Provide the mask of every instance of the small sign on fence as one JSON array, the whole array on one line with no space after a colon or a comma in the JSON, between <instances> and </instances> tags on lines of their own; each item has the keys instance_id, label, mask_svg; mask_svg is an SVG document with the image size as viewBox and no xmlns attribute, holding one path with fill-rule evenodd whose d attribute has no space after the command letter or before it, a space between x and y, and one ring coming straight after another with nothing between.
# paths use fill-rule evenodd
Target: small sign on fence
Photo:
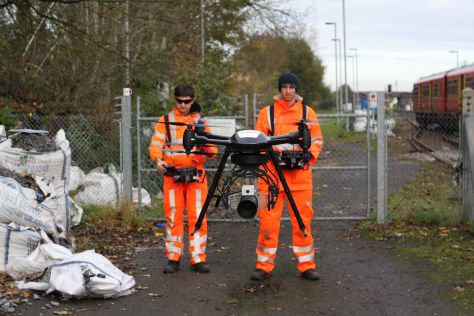
<instances>
[{"instance_id":1,"label":"small sign on fence","mask_svg":"<svg viewBox=\"0 0 474 316\"><path fill-rule=\"evenodd\" d=\"M236 120L234 119L214 118L210 117L206 117L207 120L210 125L212 125L211 130L212 128L212 133L215 134L225 136L229 136L229 137L235 134L236 130Z\"/></svg>"}]
</instances>

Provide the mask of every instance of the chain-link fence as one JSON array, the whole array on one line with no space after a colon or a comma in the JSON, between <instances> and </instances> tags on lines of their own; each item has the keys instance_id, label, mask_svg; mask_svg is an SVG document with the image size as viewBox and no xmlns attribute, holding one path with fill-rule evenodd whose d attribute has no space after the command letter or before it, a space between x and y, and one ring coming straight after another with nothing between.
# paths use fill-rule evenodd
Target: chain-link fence
<instances>
[{"instance_id":1,"label":"chain-link fence","mask_svg":"<svg viewBox=\"0 0 474 316\"><path fill-rule=\"evenodd\" d=\"M377 130L375 113L367 115L364 111L353 114L318 114L323 134L324 146L318 161L313 168L313 180L315 217L321 219L341 219L364 218L374 210L376 203L377 180L376 157L376 138ZM44 117L36 116L23 116L18 118L16 127L47 130L53 137L60 128L64 130L72 152L72 164L75 168L71 170L71 182L80 183L72 188L74 197L84 197L88 187L96 189L85 198L79 199L80 204L104 204L104 195L108 195L108 202L114 206L122 192L121 157L121 131L119 118L108 116L69 115ZM424 161L432 161L437 160L453 166L459 162L459 130L458 116L425 115L409 111L387 111L386 124L388 137L387 174L387 194L392 194L414 181L422 171ZM158 117L141 117L139 109L135 111L132 119L133 131L133 185L144 189L141 193L142 205L159 206L162 202L162 178L149 158L147 149ZM246 112L248 116L218 117L226 119L236 119L236 129L253 129L253 117L257 117L258 97L252 100ZM233 209L215 208L213 201L208 213L210 219L240 219ZM213 180L220 157L206 163L208 180ZM232 166L229 160L220 184L226 179ZM240 181L236 187L237 192L244 183L252 183L253 179ZM134 200L138 203L137 190L134 190ZM346 121L350 122L351 129L346 128ZM75 174L79 170L84 173L79 176Z\"/></svg>"},{"instance_id":2,"label":"chain-link fence","mask_svg":"<svg viewBox=\"0 0 474 316\"><path fill-rule=\"evenodd\" d=\"M116 205L120 197L122 188L120 150L120 124L118 120L110 116L90 115L57 115L51 116L29 115L20 115L16 117L15 130L24 129L43 130L49 132L28 148L23 148L21 143L17 147L33 153L38 152L43 141L54 140L59 131L63 130L68 141L71 154L71 169L68 165L66 169L69 174L63 175L68 183L68 189L74 199L81 205L96 204L109 204ZM15 135L11 131L8 135Z\"/></svg>"}]
</instances>

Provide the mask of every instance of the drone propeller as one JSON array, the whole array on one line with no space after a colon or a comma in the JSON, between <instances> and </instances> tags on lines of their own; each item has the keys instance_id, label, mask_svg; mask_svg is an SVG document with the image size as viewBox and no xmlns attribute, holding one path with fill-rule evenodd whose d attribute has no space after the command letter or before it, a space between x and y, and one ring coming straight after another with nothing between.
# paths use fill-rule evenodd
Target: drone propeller
<instances>
[{"instance_id":1,"label":"drone propeller","mask_svg":"<svg viewBox=\"0 0 474 316\"><path fill-rule=\"evenodd\" d=\"M222 127L221 125L209 124L197 123L193 123L175 122L158 122L156 123L171 125L179 126L196 127Z\"/></svg>"},{"instance_id":2,"label":"drone propeller","mask_svg":"<svg viewBox=\"0 0 474 316\"><path fill-rule=\"evenodd\" d=\"M196 150L194 151L190 151L190 154L210 155L222 155L217 153L216 154L214 153L205 152L205 151ZM173 149L163 149L162 151L166 152L175 153L186 153L186 151L185 150Z\"/></svg>"},{"instance_id":3,"label":"drone propeller","mask_svg":"<svg viewBox=\"0 0 474 316\"><path fill-rule=\"evenodd\" d=\"M320 124L318 121L309 119L302 119L298 120L296 119L292 119L290 120L284 120L280 122L281 123L276 122L276 125L281 124L279 125L286 124L299 125L303 123L308 126L319 126Z\"/></svg>"}]
</instances>

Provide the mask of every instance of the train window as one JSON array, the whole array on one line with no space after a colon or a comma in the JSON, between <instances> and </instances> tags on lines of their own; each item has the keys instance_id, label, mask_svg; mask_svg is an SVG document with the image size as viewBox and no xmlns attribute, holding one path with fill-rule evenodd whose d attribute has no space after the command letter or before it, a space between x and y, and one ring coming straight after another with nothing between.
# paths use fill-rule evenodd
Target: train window
<instances>
[{"instance_id":1,"label":"train window","mask_svg":"<svg viewBox=\"0 0 474 316\"><path fill-rule=\"evenodd\" d=\"M433 91L432 96L438 96L438 84L437 82L433 84Z\"/></svg>"},{"instance_id":2,"label":"train window","mask_svg":"<svg viewBox=\"0 0 474 316\"><path fill-rule=\"evenodd\" d=\"M413 95L417 97L419 96L418 86L415 86L414 88Z\"/></svg>"},{"instance_id":3,"label":"train window","mask_svg":"<svg viewBox=\"0 0 474 316\"><path fill-rule=\"evenodd\" d=\"M466 87L468 87L474 89L474 77L470 77L466 79Z\"/></svg>"},{"instance_id":4,"label":"train window","mask_svg":"<svg viewBox=\"0 0 474 316\"><path fill-rule=\"evenodd\" d=\"M424 86L422 88L422 94L424 97L428 97L429 95L429 90L430 90L428 85Z\"/></svg>"},{"instance_id":5,"label":"train window","mask_svg":"<svg viewBox=\"0 0 474 316\"><path fill-rule=\"evenodd\" d=\"M457 95L458 93L458 81L456 80L448 80L447 85L447 95L450 96Z\"/></svg>"}]
</instances>

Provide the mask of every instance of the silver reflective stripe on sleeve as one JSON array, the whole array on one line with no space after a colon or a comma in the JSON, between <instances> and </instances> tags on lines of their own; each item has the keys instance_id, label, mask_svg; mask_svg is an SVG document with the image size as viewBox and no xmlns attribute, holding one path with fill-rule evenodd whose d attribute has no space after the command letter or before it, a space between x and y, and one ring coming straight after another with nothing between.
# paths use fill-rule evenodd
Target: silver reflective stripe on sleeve
<instances>
[{"instance_id":1,"label":"silver reflective stripe on sleeve","mask_svg":"<svg viewBox=\"0 0 474 316\"><path fill-rule=\"evenodd\" d=\"M313 253L306 255L302 256L298 256L298 259L299 263L311 261L314 261L314 253Z\"/></svg>"},{"instance_id":2,"label":"silver reflective stripe on sleeve","mask_svg":"<svg viewBox=\"0 0 474 316\"><path fill-rule=\"evenodd\" d=\"M270 255L276 254L277 250L277 248L267 248L259 246L257 246L257 250L267 254L271 254Z\"/></svg>"},{"instance_id":3,"label":"silver reflective stripe on sleeve","mask_svg":"<svg viewBox=\"0 0 474 316\"><path fill-rule=\"evenodd\" d=\"M268 106L267 114L268 126L271 127L272 125L270 114L270 109Z\"/></svg>"},{"instance_id":4,"label":"silver reflective stripe on sleeve","mask_svg":"<svg viewBox=\"0 0 474 316\"><path fill-rule=\"evenodd\" d=\"M163 147L163 143L154 141L153 140L150 144L150 146L157 146L161 148Z\"/></svg>"},{"instance_id":5,"label":"silver reflective stripe on sleeve","mask_svg":"<svg viewBox=\"0 0 474 316\"><path fill-rule=\"evenodd\" d=\"M166 135L162 133L156 132L155 131L154 136L163 140L167 139L166 138Z\"/></svg>"},{"instance_id":6,"label":"silver reflective stripe on sleeve","mask_svg":"<svg viewBox=\"0 0 474 316\"><path fill-rule=\"evenodd\" d=\"M167 156L177 156L186 155L186 154L184 151L183 153L177 152L164 151L164 155Z\"/></svg>"}]
</instances>

